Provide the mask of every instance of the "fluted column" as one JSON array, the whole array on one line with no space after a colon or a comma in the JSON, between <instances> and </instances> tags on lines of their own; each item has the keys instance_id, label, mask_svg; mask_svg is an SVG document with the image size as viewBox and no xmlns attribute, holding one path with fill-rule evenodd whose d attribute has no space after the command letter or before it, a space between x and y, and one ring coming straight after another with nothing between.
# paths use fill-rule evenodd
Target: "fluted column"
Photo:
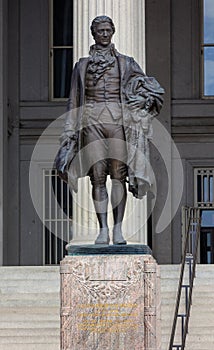
<instances>
[{"instance_id":1,"label":"fluted column","mask_svg":"<svg viewBox=\"0 0 214 350\"><path fill-rule=\"evenodd\" d=\"M112 18L115 25L116 29L113 39L117 49L122 53L128 55L133 56L143 69L145 66L145 29L144 31L145 23L145 0L74 0L74 62L76 62L80 57L88 55L89 47L94 42L89 29L92 21L97 15L106 15Z\"/></svg>"},{"instance_id":2,"label":"fluted column","mask_svg":"<svg viewBox=\"0 0 214 350\"><path fill-rule=\"evenodd\" d=\"M74 0L74 63L81 57L88 55L89 48L93 41L90 31L90 26L93 19L99 15L106 15L112 18L116 28L116 31L112 40L119 52L134 57L144 70L145 64L145 0ZM84 242L85 243L93 241L96 235L98 228L97 221L91 198L91 186L89 180L86 178L79 180L78 194L74 196L74 209L73 239L78 243ZM135 200L131 194L128 194L128 198L125 216L123 224L123 230L128 242L136 243L147 244L147 225L145 224L147 215L147 203L146 198L142 200ZM109 208L109 224L112 225L112 218L110 205Z\"/></svg>"}]
</instances>

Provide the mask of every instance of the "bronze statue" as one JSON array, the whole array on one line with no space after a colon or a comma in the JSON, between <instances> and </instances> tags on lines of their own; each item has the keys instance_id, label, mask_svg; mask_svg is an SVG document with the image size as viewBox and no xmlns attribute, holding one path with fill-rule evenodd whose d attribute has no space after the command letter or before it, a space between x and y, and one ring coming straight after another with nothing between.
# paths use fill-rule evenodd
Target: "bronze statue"
<instances>
[{"instance_id":1,"label":"bronze statue","mask_svg":"<svg viewBox=\"0 0 214 350\"><path fill-rule=\"evenodd\" d=\"M115 31L115 27L111 19L106 16L99 16L94 19L91 26L91 30L95 43L90 49L89 57L82 58L76 63L72 74L70 96L68 102L68 111L61 140L61 148L57 158L56 165L61 177L68 182L71 188L77 193L77 178L89 175L92 185L92 196L100 228L100 232L94 244L109 244L110 239L107 218L108 195L106 188L107 175L110 175L112 181L111 200L114 221L113 234L113 244L126 244L121 227L124 215L127 195L126 183L128 177L129 189L135 197L141 199L151 186L149 164L149 142L152 132L151 119L159 113L163 101L162 96L164 91L155 79L147 77L133 58L120 54L111 42L112 37Z\"/></svg>"}]
</instances>

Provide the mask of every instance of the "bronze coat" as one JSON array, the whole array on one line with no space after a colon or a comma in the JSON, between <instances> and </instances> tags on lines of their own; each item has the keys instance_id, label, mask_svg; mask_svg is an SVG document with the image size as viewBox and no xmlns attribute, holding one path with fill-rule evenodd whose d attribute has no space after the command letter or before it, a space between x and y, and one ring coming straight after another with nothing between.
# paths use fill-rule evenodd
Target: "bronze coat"
<instances>
[{"instance_id":1,"label":"bronze coat","mask_svg":"<svg viewBox=\"0 0 214 350\"><path fill-rule=\"evenodd\" d=\"M76 63L72 73L70 94L68 102L68 110L63 132L72 131L77 132L78 138L78 144L76 156L70 165L68 171L68 181L72 189L77 192L77 179L86 175L83 168L81 153L77 153L81 148L81 139L80 135L83 125L83 116L85 100L85 91L86 73L89 60L89 56L85 58L82 58ZM118 61L118 65L120 74L120 96L123 119L126 114L125 133L130 140L130 127L132 123L131 119L128 123L131 124L127 125L127 110L126 109L127 97L125 93L127 84L132 77L147 77L142 70L132 57L126 56L121 54L116 51L116 57ZM139 153L138 158L138 162L134 161L132 168L138 168L137 170L138 178L140 176L143 182L146 182L150 187L151 183L147 173L145 177L145 163L143 158ZM128 155L128 162L135 157L136 147L127 147ZM139 196L135 193L130 189L133 194L139 198L143 196ZM135 172L135 169L131 170L132 176ZM150 86L148 90L153 91ZM148 155L148 150L145 151ZM136 124L135 126L135 132L136 130Z\"/></svg>"}]
</instances>

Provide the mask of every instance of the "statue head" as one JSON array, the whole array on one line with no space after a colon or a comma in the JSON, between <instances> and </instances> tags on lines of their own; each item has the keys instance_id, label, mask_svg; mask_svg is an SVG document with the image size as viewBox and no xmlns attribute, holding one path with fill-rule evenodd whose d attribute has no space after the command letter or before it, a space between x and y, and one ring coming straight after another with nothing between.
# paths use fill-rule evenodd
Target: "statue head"
<instances>
[{"instance_id":1,"label":"statue head","mask_svg":"<svg viewBox=\"0 0 214 350\"><path fill-rule=\"evenodd\" d=\"M93 20L90 28L91 30L92 35L96 43L102 46L107 46L111 43L111 39L113 35L115 32L115 27L113 22L111 18L107 16L98 16Z\"/></svg>"}]
</instances>

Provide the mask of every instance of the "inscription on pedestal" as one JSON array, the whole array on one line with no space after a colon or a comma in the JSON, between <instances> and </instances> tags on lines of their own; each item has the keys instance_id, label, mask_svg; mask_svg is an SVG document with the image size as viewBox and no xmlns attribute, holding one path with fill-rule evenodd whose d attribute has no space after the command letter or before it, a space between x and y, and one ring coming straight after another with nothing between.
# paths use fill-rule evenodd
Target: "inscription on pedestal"
<instances>
[{"instance_id":1,"label":"inscription on pedestal","mask_svg":"<svg viewBox=\"0 0 214 350\"><path fill-rule=\"evenodd\" d=\"M83 310L79 314L79 318L83 321L78 325L78 329L82 331L88 331L94 333L126 333L127 331L139 329L139 325L136 321L137 312L133 311L137 306L137 304L130 304L93 304L89 305L85 304L79 305L79 308Z\"/></svg>"}]
</instances>

